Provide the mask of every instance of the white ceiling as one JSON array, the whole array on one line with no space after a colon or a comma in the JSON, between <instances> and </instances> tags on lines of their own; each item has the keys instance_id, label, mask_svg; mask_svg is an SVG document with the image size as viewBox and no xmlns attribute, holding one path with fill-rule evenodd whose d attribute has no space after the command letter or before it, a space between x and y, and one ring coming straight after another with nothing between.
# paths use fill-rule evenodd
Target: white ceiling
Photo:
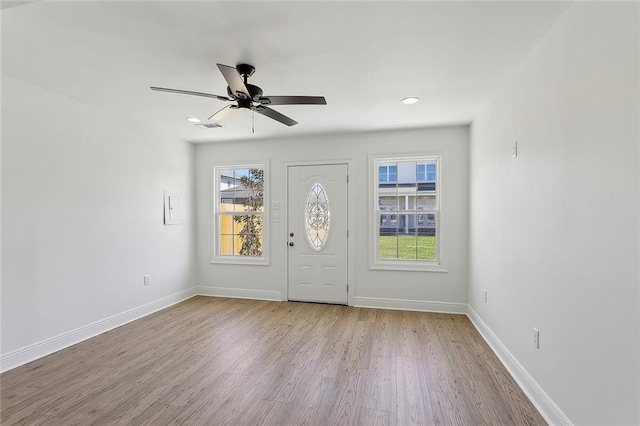
<instances>
[{"instance_id":1,"label":"white ceiling","mask_svg":"<svg viewBox=\"0 0 640 426\"><path fill-rule=\"evenodd\" d=\"M70 2L40 1L15 7L16 2L6 3L2 11L2 73L94 107L127 116L177 138L197 142L331 132L356 131L469 123L565 9L567 2L206 2L153 1L137 2ZM234 65L245 61L257 68L249 82L262 87L266 95L324 95L328 106L276 106L272 107L301 123L291 128L256 114L254 136L251 132L251 113L244 111L222 121L223 128L202 130L184 120L188 115L205 119L227 103L213 99L150 91L150 85L226 95L226 84L215 63ZM399 101L406 96L420 96L420 103L406 106Z\"/></svg>"}]
</instances>

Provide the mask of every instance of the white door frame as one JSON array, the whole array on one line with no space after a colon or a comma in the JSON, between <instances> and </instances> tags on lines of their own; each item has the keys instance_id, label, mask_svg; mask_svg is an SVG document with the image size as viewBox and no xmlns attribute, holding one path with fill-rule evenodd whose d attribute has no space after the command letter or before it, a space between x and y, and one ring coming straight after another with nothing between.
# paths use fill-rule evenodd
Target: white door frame
<instances>
[{"instance_id":1,"label":"white door frame","mask_svg":"<svg viewBox=\"0 0 640 426\"><path fill-rule=\"evenodd\" d=\"M354 238L355 230L355 214L354 179L352 175L353 165L351 159L333 159L329 160L295 161L284 161L283 188L284 199L282 205L286 207L282 209L283 221L282 231L285 235L283 240L285 243L281 247L285 261L285 279L282 285L282 293L285 297L284 300L289 301L288 291L289 275L288 236L288 208L289 196L288 191L289 177L288 170L290 166L306 166L329 165L347 165L348 180L347 185L348 197L347 201L348 227L347 250L347 303L349 307L354 305L356 287L354 278L355 252ZM365 209L365 216L368 220L368 214Z\"/></svg>"}]
</instances>

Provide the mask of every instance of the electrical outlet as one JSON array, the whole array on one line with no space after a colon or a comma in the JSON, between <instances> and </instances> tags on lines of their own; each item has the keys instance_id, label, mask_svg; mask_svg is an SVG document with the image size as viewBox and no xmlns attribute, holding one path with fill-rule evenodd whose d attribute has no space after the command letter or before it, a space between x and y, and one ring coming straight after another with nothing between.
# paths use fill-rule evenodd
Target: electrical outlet
<instances>
[{"instance_id":1,"label":"electrical outlet","mask_svg":"<svg viewBox=\"0 0 640 426\"><path fill-rule=\"evenodd\" d=\"M484 295L483 293L484 301L486 304L488 301L488 291L486 290L484 290Z\"/></svg>"},{"instance_id":2,"label":"electrical outlet","mask_svg":"<svg viewBox=\"0 0 640 426\"><path fill-rule=\"evenodd\" d=\"M536 349L539 349L539 330L534 327L533 330L533 344Z\"/></svg>"},{"instance_id":3,"label":"electrical outlet","mask_svg":"<svg viewBox=\"0 0 640 426\"><path fill-rule=\"evenodd\" d=\"M150 275L144 275L143 278L144 285L146 286L150 285Z\"/></svg>"}]
</instances>

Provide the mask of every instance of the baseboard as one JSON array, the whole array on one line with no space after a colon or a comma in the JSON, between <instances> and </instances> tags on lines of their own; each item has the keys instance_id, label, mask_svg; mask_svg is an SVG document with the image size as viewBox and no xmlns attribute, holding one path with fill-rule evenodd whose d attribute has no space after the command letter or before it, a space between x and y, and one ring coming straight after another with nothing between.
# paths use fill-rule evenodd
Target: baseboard
<instances>
[{"instance_id":1,"label":"baseboard","mask_svg":"<svg viewBox=\"0 0 640 426\"><path fill-rule=\"evenodd\" d=\"M428 312L460 314L466 314L467 310L467 303L436 302L438 301L422 301L399 299L364 297L356 297L353 297L354 307L378 308L396 310L402 310Z\"/></svg>"},{"instance_id":2,"label":"baseboard","mask_svg":"<svg viewBox=\"0 0 640 426\"><path fill-rule=\"evenodd\" d=\"M20 366L108 331L190 298L196 295L195 286L182 291L112 316L75 329L1 355L0 360L0 372L4 372Z\"/></svg>"},{"instance_id":3,"label":"baseboard","mask_svg":"<svg viewBox=\"0 0 640 426\"><path fill-rule=\"evenodd\" d=\"M469 305L467 315L472 323L518 384L523 391L549 424L554 425L574 425L571 421L514 356L473 309Z\"/></svg>"},{"instance_id":4,"label":"baseboard","mask_svg":"<svg viewBox=\"0 0 640 426\"><path fill-rule=\"evenodd\" d=\"M284 300L280 291L255 290L249 289L228 288L222 287L198 286L196 289L196 294L201 296L224 297L232 298L253 299L259 300L280 301Z\"/></svg>"}]
</instances>

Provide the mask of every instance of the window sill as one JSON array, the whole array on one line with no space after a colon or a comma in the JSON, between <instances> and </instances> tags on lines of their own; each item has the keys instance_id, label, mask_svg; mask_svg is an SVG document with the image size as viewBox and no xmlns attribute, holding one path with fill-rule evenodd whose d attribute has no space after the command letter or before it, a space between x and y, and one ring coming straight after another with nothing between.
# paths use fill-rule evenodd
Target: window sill
<instances>
[{"instance_id":1,"label":"window sill","mask_svg":"<svg viewBox=\"0 0 640 426\"><path fill-rule=\"evenodd\" d=\"M377 261L369 266L369 269L374 270L383 270L406 271L433 272L448 272L448 268L443 265L434 263L403 261Z\"/></svg>"},{"instance_id":2,"label":"window sill","mask_svg":"<svg viewBox=\"0 0 640 426\"><path fill-rule=\"evenodd\" d=\"M248 266L252 265L261 266L269 266L269 260L263 257L258 258L248 257L221 256L212 259L208 262L211 264L222 264L237 265Z\"/></svg>"}]
</instances>

